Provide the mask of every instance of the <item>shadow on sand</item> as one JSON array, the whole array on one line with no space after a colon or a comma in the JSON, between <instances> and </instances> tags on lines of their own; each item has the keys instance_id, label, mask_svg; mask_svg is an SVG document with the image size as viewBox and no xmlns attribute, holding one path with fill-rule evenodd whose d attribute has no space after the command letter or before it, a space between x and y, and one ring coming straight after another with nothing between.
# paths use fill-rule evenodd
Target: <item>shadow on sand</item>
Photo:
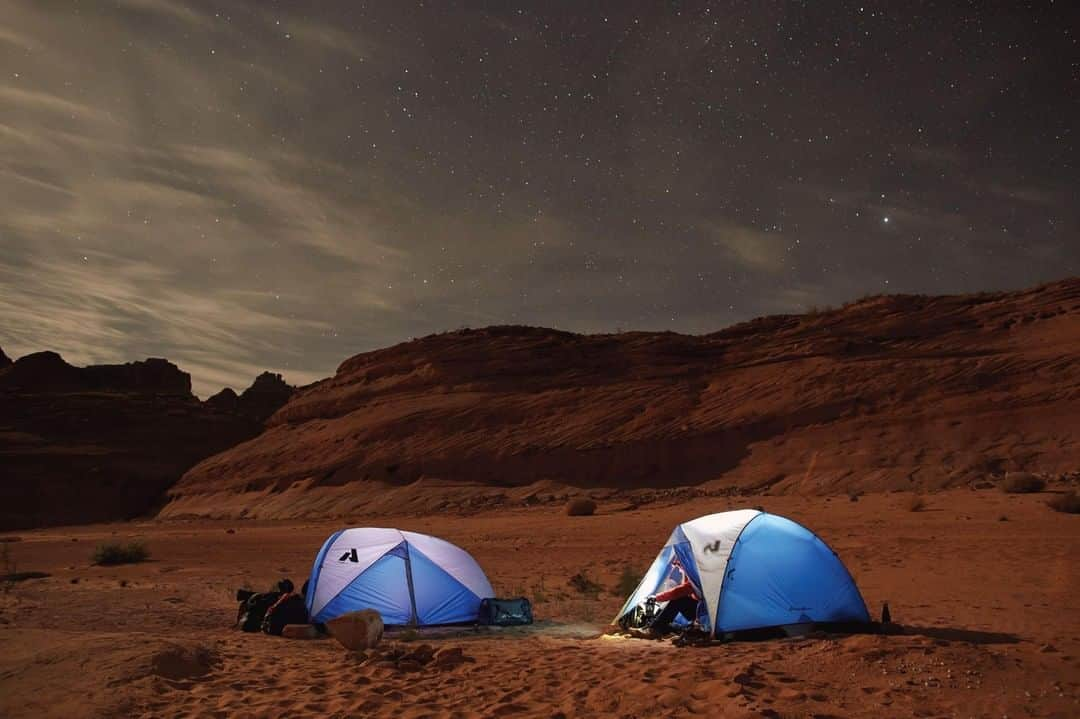
<instances>
[{"instance_id":1,"label":"shadow on sand","mask_svg":"<svg viewBox=\"0 0 1080 719\"><path fill-rule=\"evenodd\" d=\"M910 636L921 636L933 639L954 642L965 642L975 644L1014 644L1023 641L1017 635L1003 632L992 632L946 627L927 627L912 625L896 625L897 631L883 631L884 634L900 634Z\"/></svg>"},{"instance_id":2,"label":"shadow on sand","mask_svg":"<svg viewBox=\"0 0 1080 719\"><path fill-rule=\"evenodd\" d=\"M513 639L539 635L571 639L592 639L602 635L604 627L582 622L559 622L551 620L537 620L533 624L517 626L499 626L463 625L413 628L393 626L386 627L385 638L403 641L454 639L458 640L479 639Z\"/></svg>"}]
</instances>

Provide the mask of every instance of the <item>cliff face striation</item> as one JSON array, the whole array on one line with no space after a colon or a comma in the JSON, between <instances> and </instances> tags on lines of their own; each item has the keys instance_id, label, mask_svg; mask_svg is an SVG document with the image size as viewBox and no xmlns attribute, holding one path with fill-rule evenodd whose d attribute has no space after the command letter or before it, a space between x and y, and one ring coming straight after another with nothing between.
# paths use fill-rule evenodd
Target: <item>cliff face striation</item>
<instances>
[{"instance_id":1,"label":"cliff face striation","mask_svg":"<svg viewBox=\"0 0 1080 719\"><path fill-rule=\"evenodd\" d=\"M968 296L880 296L808 315L765 317L701 337L652 332L586 336L529 327L494 327L441 334L349 358L332 377L297 392L271 417L260 436L199 462L170 490L163 516L186 514L270 517L333 515L388 509L417 511L541 497L581 489L610 494L691 486L706 492L834 493L873 490L923 490L983 481L1008 470L1063 472L1077 469L1080 428L1080 279L1071 279L1026 291Z\"/></svg>"},{"instance_id":2,"label":"cliff face striation","mask_svg":"<svg viewBox=\"0 0 1080 719\"><path fill-rule=\"evenodd\" d=\"M27 355L14 362L0 360L0 529L124 519L149 512L161 502L163 492L197 461L259 434L262 421L288 398L266 396L258 412L228 411L200 401L191 393L190 376L163 358L118 365L73 367L52 351Z\"/></svg>"}]
</instances>

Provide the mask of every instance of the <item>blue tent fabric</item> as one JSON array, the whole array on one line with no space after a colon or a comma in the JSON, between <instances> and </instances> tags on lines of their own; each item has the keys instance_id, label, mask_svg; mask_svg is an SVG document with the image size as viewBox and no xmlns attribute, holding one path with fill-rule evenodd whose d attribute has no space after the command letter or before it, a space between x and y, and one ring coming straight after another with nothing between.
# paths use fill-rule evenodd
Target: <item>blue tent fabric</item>
<instances>
[{"instance_id":1,"label":"blue tent fabric","mask_svg":"<svg viewBox=\"0 0 1080 719\"><path fill-rule=\"evenodd\" d=\"M343 589L314 617L314 621L321 622L348 612L363 608L378 610L385 624L394 625L411 623L412 615L405 561L401 557L385 554Z\"/></svg>"},{"instance_id":2,"label":"blue tent fabric","mask_svg":"<svg viewBox=\"0 0 1080 719\"><path fill-rule=\"evenodd\" d=\"M786 518L762 513L745 526L730 556L719 599L716 625L719 633L803 623L869 622L869 616L862 598L852 578L835 553L812 532Z\"/></svg>"},{"instance_id":3,"label":"blue tent fabric","mask_svg":"<svg viewBox=\"0 0 1080 719\"><path fill-rule=\"evenodd\" d=\"M314 595L320 572L329 549L345 530L338 530L327 539L324 543L316 557L312 573L308 581L308 587L305 596L305 603L310 612L314 599Z\"/></svg>"},{"instance_id":4,"label":"blue tent fabric","mask_svg":"<svg viewBox=\"0 0 1080 719\"><path fill-rule=\"evenodd\" d=\"M426 625L451 624L475 619L478 615L481 598L477 596L419 551L414 550L410 554L414 588L414 595L419 624Z\"/></svg>"}]
</instances>

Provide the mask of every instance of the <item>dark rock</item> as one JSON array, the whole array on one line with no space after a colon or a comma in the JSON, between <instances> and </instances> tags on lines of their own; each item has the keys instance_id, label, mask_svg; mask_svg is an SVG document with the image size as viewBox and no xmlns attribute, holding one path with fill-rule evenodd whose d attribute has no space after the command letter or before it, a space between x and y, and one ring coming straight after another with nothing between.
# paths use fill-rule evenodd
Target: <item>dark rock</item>
<instances>
[{"instance_id":1,"label":"dark rock","mask_svg":"<svg viewBox=\"0 0 1080 719\"><path fill-rule=\"evenodd\" d=\"M165 359L152 359L124 364L74 367L54 352L38 352L26 356L0 369L0 427L11 427L13 432L0 432L0 467L5 480L0 483L0 530L70 523L84 523L132 518L150 511L185 470L203 458L257 435L261 423L235 413L222 413L203 405L190 393L190 376Z\"/></svg>"},{"instance_id":2,"label":"dark rock","mask_svg":"<svg viewBox=\"0 0 1080 719\"><path fill-rule=\"evenodd\" d=\"M42 393L59 393L77 391L87 391L180 396L192 401L190 376L168 361L155 358L119 365L95 365L80 368L70 365L56 352L44 351L27 355L8 365L0 373L0 390Z\"/></svg>"},{"instance_id":3,"label":"dark rock","mask_svg":"<svg viewBox=\"0 0 1080 719\"><path fill-rule=\"evenodd\" d=\"M83 383L78 369L66 363L58 353L50 351L42 351L23 356L0 372L0 389L7 389L45 392L78 389Z\"/></svg>"},{"instance_id":4,"label":"dark rock","mask_svg":"<svg viewBox=\"0 0 1080 719\"><path fill-rule=\"evenodd\" d=\"M295 388L287 384L280 374L265 372L257 377L251 386L239 396L237 410L241 414L258 422L264 422L287 402L294 392Z\"/></svg>"},{"instance_id":5,"label":"dark rock","mask_svg":"<svg viewBox=\"0 0 1080 719\"><path fill-rule=\"evenodd\" d=\"M205 404L220 411L232 413L237 412L239 405L239 398L235 391L227 387L205 400Z\"/></svg>"}]
</instances>

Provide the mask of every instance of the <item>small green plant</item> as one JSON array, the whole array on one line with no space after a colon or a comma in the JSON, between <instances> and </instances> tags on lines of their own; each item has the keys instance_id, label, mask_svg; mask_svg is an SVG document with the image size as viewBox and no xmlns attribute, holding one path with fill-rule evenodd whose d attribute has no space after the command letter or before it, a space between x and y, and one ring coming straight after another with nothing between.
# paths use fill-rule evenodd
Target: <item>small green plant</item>
<instances>
[{"instance_id":1,"label":"small green plant","mask_svg":"<svg viewBox=\"0 0 1080 719\"><path fill-rule=\"evenodd\" d=\"M145 543L134 541L126 544L115 542L98 545L95 549L92 558L94 564L105 566L138 563L148 560L150 555Z\"/></svg>"},{"instance_id":2,"label":"small green plant","mask_svg":"<svg viewBox=\"0 0 1080 719\"><path fill-rule=\"evenodd\" d=\"M628 597L631 593L635 591L640 581L640 574L632 568L628 566L624 566L620 574L614 589L615 595L623 597Z\"/></svg>"},{"instance_id":3,"label":"small green plant","mask_svg":"<svg viewBox=\"0 0 1080 719\"><path fill-rule=\"evenodd\" d=\"M1008 473L1000 486L1001 490L1006 493L1034 493L1042 491L1046 485L1045 480L1030 473L1020 472L1015 473Z\"/></svg>"},{"instance_id":4,"label":"small green plant","mask_svg":"<svg viewBox=\"0 0 1080 719\"><path fill-rule=\"evenodd\" d=\"M1080 514L1080 497L1075 490L1055 496L1046 503L1052 509L1059 512L1074 514Z\"/></svg>"},{"instance_id":5,"label":"small green plant","mask_svg":"<svg viewBox=\"0 0 1080 719\"><path fill-rule=\"evenodd\" d=\"M571 577L568 581L568 585L580 594L595 599L603 589L600 585L588 578L583 572L579 572Z\"/></svg>"}]
</instances>

